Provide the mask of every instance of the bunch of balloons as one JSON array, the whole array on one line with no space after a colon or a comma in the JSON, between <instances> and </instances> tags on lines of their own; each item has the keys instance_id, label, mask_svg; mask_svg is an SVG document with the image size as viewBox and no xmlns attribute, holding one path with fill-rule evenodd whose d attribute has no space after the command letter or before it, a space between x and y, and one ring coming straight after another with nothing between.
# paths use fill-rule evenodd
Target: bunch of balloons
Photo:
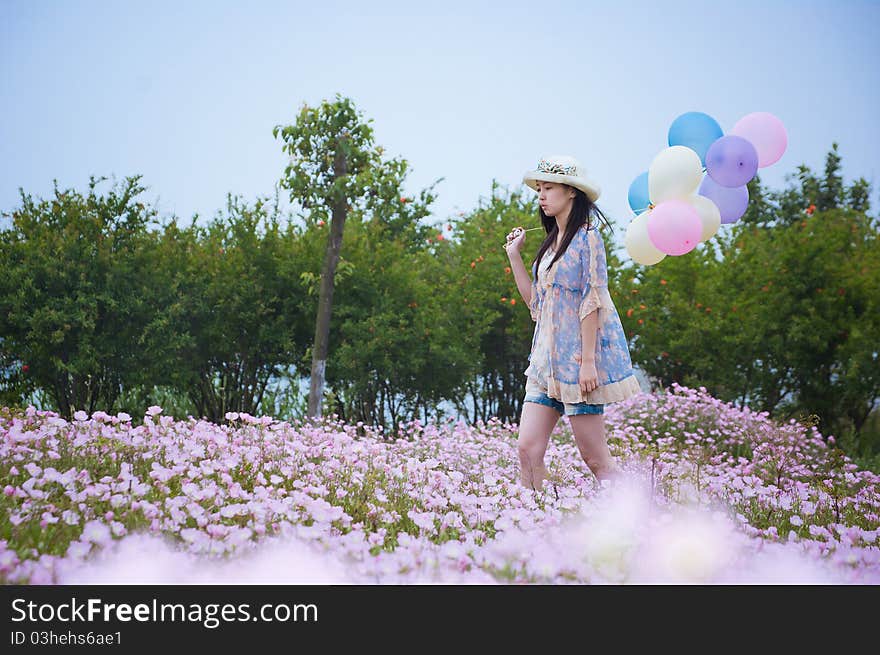
<instances>
[{"instance_id":1,"label":"bunch of balloons","mask_svg":"<svg viewBox=\"0 0 880 655\"><path fill-rule=\"evenodd\" d=\"M756 174L758 169L772 165L780 159L787 146L787 134L783 124L773 113L757 112L746 115L735 124L730 134L725 135L720 126L711 116L700 112L687 112L674 120L668 132L668 147L656 155L647 171L639 175L630 186L628 197L630 206L636 215L627 227L625 243L629 255L639 264L654 265L669 255L677 256L685 254L714 235L722 224L734 223L745 213L749 199L747 184Z\"/></svg>"}]
</instances>

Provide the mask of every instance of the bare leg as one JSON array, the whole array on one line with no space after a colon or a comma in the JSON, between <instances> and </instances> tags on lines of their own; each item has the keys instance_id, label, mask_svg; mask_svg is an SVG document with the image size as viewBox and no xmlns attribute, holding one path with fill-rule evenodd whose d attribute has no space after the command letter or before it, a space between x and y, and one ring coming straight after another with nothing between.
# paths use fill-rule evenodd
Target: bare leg
<instances>
[{"instance_id":1,"label":"bare leg","mask_svg":"<svg viewBox=\"0 0 880 655\"><path fill-rule=\"evenodd\" d=\"M600 482L604 479L612 480L620 476L621 472L614 461L608 448L605 431L604 415L581 414L568 417L571 425L576 444L584 461Z\"/></svg>"},{"instance_id":2,"label":"bare leg","mask_svg":"<svg viewBox=\"0 0 880 655\"><path fill-rule=\"evenodd\" d=\"M547 476L547 472L543 462L550 436L561 415L554 408L534 402L526 401L523 406L519 428L518 449L521 467L521 484L529 489L541 490L543 486L543 481Z\"/></svg>"}]
</instances>

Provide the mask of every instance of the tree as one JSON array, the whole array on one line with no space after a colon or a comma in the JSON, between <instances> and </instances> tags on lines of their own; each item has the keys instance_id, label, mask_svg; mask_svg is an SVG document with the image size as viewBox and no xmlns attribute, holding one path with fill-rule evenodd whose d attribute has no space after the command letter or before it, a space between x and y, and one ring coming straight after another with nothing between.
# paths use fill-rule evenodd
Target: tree
<instances>
[{"instance_id":1,"label":"tree","mask_svg":"<svg viewBox=\"0 0 880 655\"><path fill-rule=\"evenodd\" d=\"M281 183L290 191L291 200L299 203L312 223L323 224L331 217L330 230L322 272L314 338L308 411L309 416L320 416L324 384L335 277L341 248L345 221L352 203L362 198L370 182L369 169L379 156L373 146L373 130L358 115L352 102L338 95L335 102L324 102L315 109L304 104L294 125L276 126L272 134L277 138L280 133L291 159Z\"/></svg>"},{"instance_id":2,"label":"tree","mask_svg":"<svg viewBox=\"0 0 880 655\"><path fill-rule=\"evenodd\" d=\"M105 195L95 189L106 178L91 178L86 196L73 190L59 191L56 181L53 199L36 199L20 190L22 205L11 213L12 224L0 238L0 332L2 336L2 362L7 371L6 383L15 385L23 376L29 380L17 390L45 389L61 415L70 418L79 408L91 413L99 407L112 406L125 386L159 380L158 362L166 355L169 338L165 310L169 303L165 289L157 282L152 265L157 236L146 229L156 213L137 199L144 190L137 175L113 186Z\"/></svg>"},{"instance_id":3,"label":"tree","mask_svg":"<svg viewBox=\"0 0 880 655\"><path fill-rule=\"evenodd\" d=\"M530 191L501 189L493 180L490 197L464 216L457 227L459 243L453 254L455 278L450 289L450 303L454 308L459 337L470 356L470 365L465 370L452 398L458 409L473 422L496 416L503 420L516 420L521 407L528 358L535 326L527 307L520 297L503 245L507 234L518 225L528 226L535 223L538 209L535 195ZM533 255L544 237L543 231L527 233L526 251Z\"/></svg>"},{"instance_id":4,"label":"tree","mask_svg":"<svg viewBox=\"0 0 880 655\"><path fill-rule=\"evenodd\" d=\"M446 392L449 377L461 363L455 343L454 320L449 314L443 291L448 273L425 247L412 251L408 249L409 239L389 236L389 229L379 221L353 222L346 248L346 261L354 272L339 289L336 321L331 332L335 345L334 356L328 369L328 381L338 394L338 408L344 419L384 424L387 416L393 427L406 416L413 417L423 412Z\"/></svg>"},{"instance_id":5,"label":"tree","mask_svg":"<svg viewBox=\"0 0 880 655\"><path fill-rule=\"evenodd\" d=\"M440 291L449 272L439 261L450 248L437 239L438 229L421 223L434 199L433 185L410 199L401 189L409 168L406 160L381 161L362 209L354 209L348 219L344 255L340 259L337 282L343 274L346 283L338 285L334 303L335 319L330 329L333 356L327 361L326 378L333 410L347 420L385 426L389 419L394 426L405 416L428 415L447 391L447 382L460 366L449 310ZM305 273L310 288L315 276ZM326 228L316 229L319 236Z\"/></svg>"},{"instance_id":6,"label":"tree","mask_svg":"<svg viewBox=\"0 0 880 655\"><path fill-rule=\"evenodd\" d=\"M295 359L303 333L297 320L301 312L294 289L300 284L300 269L292 264L302 260L296 256L299 238L289 223L285 231L280 223L277 202L272 207L265 198L258 198L252 206L237 197L228 196L225 213L219 213L206 227L197 226L195 217L189 229L181 230L174 223L166 228L160 268L174 272L171 286L179 295L175 304L176 359L166 372L168 378L187 394L199 415L215 422L222 422L227 412L257 413L270 380L282 374Z\"/></svg>"},{"instance_id":7,"label":"tree","mask_svg":"<svg viewBox=\"0 0 880 655\"><path fill-rule=\"evenodd\" d=\"M308 416L320 415L325 382L336 271L339 264L345 223L350 212L383 214L381 208L391 193L399 194L402 180L407 168L406 161L398 159L382 160L383 148L374 143L371 120L364 120L350 99L337 95L334 102L323 101L318 107L303 105L294 125L275 126L273 133L276 138L280 135L291 160L284 172L281 185L289 190L291 201L300 205L308 225L324 225L330 218L330 228L321 276L313 346ZM408 221L427 214L426 203L415 203L412 212L385 212L382 218L388 221L399 218L393 225L400 231Z\"/></svg>"}]
</instances>

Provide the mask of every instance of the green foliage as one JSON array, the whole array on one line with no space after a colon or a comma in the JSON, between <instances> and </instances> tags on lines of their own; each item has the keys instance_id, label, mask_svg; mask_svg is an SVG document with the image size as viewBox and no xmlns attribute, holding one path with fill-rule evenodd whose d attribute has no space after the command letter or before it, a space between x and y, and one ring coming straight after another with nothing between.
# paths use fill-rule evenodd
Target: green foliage
<instances>
[{"instance_id":1,"label":"green foliage","mask_svg":"<svg viewBox=\"0 0 880 655\"><path fill-rule=\"evenodd\" d=\"M335 103L322 102L318 107L302 106L295 123L287 126L275 126L272 134L278 139L279 133L291 158L282 178L282 185L290 191L292 200L298 200L315 221L328 219L328 203L345 203L362 195L370 180L370 167L381 154L372 147L373 133L368 121L362 121L351 100L337 95Z\"/></svg>"},{"instance_id":2,"label":"green foliage","mask_svg":"<svg viewBox=\"0 0 880 655\"><path fill-rule=\"evenodd\" d=\"M437 292L437 286L448 274L425 248L411 252L407 251L409 239L388 237L389 227L378 221L350 224L344 249L345 257L356 273L337 292L331 338L335 353L328 366L328 381L340 394L340 415L370 423L383 422L386 411L393 424L405 416L413 416L428 408L432 411L448 389L450 371L461 365L461 357L455 344L454 322L444 294Z\"/></svg>"},{"instance_id":3,"label":"green foliage","mask_svg":"<svg viewBox=\"0 0 880 655\"><path fill-rule=\"evenodd\" d=\"M282 226L277 202L272 206L263 198L251 205L229 196L225 213L220 213L205 227L194 224L185 231L171 230L164 243L165 269L174 272L174 288L184 289L178 332L185 337L167 374L186 392L198 415L219 423L227 412L256 413L271 379L282 374L290 363L295 363L309 334L308 323L304 318L301 294L290 292L302 287L301 276L306 259L299 256L302 243L292 225Z\"/></svg>"},{"instance_id":4,"label":"green foliage","mask_svg":"<svg viewBox=\"0 0 880 655\"><path fill-rule=\"evenodd\" d=\"M135 176L99 195L95 188L106 178L91 178L87 194L55 188L52 200L35 199L21 191L21 206L10 214L11 226L1 232L0 253L3 269L0 278L0 360L5 398L20 397L38 389L44 389L63 416L70 417L77 409L93 410L113 405L125 385L159 383L158 360L169 346L166 291L150 273L156 257L157 235L146 230L156 212L137 199L144 190Z\"/></svg>"},{"instance_id":5,"label":"green foliage","mask_svg":"<svg viewBox=\"0 0 880 655\"><path fill-rule=\"evenodd\" d=\"M472 363L462 372L463 377L453 398L458 410L474 422L496 416L503 420L517 420L525 379L523 374L527 366L534 326L528 310L520 296L503 246L506 236L514 227L532 225L535 221L538 210L535 193L502 189L493 181L489 200L481 199L477 208L467 214L456 226L455 236L457 243L449 262L454 274L449 288L453 293L449 303L455 308L459 337ZM544 236L541 231L526 234L526 250L535 253Z\"/></svg>"}]
</instances>

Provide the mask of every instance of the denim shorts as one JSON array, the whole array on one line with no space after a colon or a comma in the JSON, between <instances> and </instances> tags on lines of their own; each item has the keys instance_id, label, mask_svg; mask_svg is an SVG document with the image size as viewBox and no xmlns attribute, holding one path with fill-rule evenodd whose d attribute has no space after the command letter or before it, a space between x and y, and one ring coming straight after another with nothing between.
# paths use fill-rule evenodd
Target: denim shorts
<instances>
[{"instance_id":1,"label":"denim shorts","mask_svg":"<svg viewBox=\"0 0 880 655\"><path fill-rule=\"evenodd\" d=\"M604 414L604 404L590 404L585 402L575 403L564 403L556 399L549 397L546 393L547 389L539 383L536 379L529 376L526 383L526 391L524 402L533 402L545 405L556 409L560 415Z\"/></svg>"}]
</instances>

